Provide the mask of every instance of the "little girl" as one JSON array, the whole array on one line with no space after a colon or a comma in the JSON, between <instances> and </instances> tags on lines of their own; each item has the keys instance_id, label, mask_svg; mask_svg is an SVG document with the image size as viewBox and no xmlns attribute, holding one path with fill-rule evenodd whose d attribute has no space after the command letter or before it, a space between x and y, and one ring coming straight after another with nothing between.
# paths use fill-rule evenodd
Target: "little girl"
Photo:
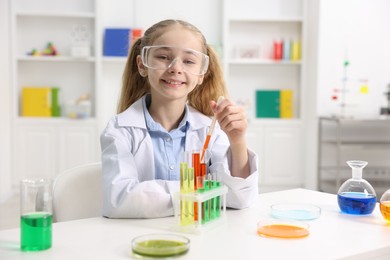
<instances>
[{"instance_id":1,"label":"little girl","mask_svg":"<svg viewBox=\"0 0 390 260\"><path fill-rule=\"evenodd\" d=\"M143 36L134 43L130 51L124 73L122 90L118 108L118 114L112 118L101 135L103 178L103 215L112 218L153 218L173 215L173 194L179 191L179 167L184 151L202 150L211 122L211 116L215 115L218 121L210 140L208 148L211 154L208 171L216 175L221 182L228 187L227 206L239 209L248 207L258 195L258 167L256 154L247 148L245 135L247 123L243 108L235 105L231 100L225 99L217 105L215 101L220 96L227 96L221 68L216 55L201 32L194 26L186 22L178 20L164 20L150 27Z\"/></svg>"}]
</instances>

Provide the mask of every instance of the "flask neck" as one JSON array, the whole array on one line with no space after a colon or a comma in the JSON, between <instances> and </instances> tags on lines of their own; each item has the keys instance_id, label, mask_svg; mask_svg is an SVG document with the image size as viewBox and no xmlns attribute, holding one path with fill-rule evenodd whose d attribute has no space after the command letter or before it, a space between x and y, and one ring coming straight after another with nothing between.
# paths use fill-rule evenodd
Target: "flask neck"
<instances>
[{"instance_id":1,"label":"flask neck","mask_svg":"<svg viewBox=\"0 0 390 260\"><path fill-rule=\"evenodd\" d=\"M352 178L355 179L362 179L362 169L360 168L353 168L352 171Z\"/></svg>"}]
</instances>

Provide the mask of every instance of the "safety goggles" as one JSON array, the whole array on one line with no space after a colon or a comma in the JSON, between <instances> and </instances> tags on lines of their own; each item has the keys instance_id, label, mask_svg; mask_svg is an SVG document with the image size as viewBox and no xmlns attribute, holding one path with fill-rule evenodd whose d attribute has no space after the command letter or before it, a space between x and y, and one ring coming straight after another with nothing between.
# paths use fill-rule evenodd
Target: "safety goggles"
<instances>
[{"instance_id":1,"label":"safety goggles","mask_svg":"<svg viewBox=\"0 0 390 260\"><path fill-rule=\"evenodd\" d=\"M179 62L183 70L188 73L195 75L202 75L206 73L209 63L209 56L201 52L191 49L172 46L162 45L155 46L146 46L142 48L141 53L141 57L143 65L150 69L161 70L166 70L170 68Z\"/></svg>"}]
</instances>

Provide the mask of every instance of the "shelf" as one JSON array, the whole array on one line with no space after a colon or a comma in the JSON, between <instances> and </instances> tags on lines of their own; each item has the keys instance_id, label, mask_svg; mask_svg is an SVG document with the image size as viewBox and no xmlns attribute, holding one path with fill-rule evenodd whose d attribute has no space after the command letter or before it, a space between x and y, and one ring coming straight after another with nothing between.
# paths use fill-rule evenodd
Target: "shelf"
<instances>
[{"instance_id":1,"label":"shelf","mask_svg":"<svg viewBox=\"0 0 390 260\"><path fill-rule=\"evenodd\" d=\"M349 141L343 140L344 141L340 141L340 145L344 145L353 146L355 145L360 146L386 146L390 145L390 140L382 141L375 140L371 141L370 140L356 141L352 141L354 140ZM322 140L322 143L326 144L335 145L339 144L337 140Z\"/></svg>"},{"instance_id":2,"label":"shelf","mask_svg":"<svg viewBox=\"0 0 390 260\"><path fill-rule=\"evenodd\" d=\"M40 18L44 17L57 18L95 18L95 14L91 12L46 12L28 11L19 11L15 13L16 16L23 17L35 17Z\"/></svg>"},{"instance_id":3,"label":"shelf","mask_svg":"<svg viewBox=\"0 0 390 260\"><path fill-rule=\"evenodd\" d=\"M11 0L10 5L10 40L10 56L12 60L12 114L11 118L13 137L12 157L13 177L12 183L16 186L19 179L34 177L53 178L63 170L87 163L97 161L99 157L98 129L100 117L96 101L99 97L99 65L100 59L95 54L100 52L100 33L98 21L98 0L73 0L50 2L46 0ZM64 112L62 117L23 117L23 87L48 87L59 87L58 101L62 111L66 111L66 105L86 93L90 94L91 107L90 118L68 118ZM45 52L49 42L53 43L59 55L55 56L32 56L26 54L35 49L40 53ZM87 57L77 57L71 56L73 46L82 45L91 47ZM31 94L29 99L39 98ZM46 98L50 99L49 94L42 97ZM45 99L45 107L49 105Z\"/></svg>"},{"instance_id":4,"label":"shelf","mask_svg":"<svg viewBox=\"0 0 390 260\"><path fill-rule=\"evenodd\" d=\"M33 125L52 124L57 126L59 125L63 125L70 126L75 125L79 126L84 125L94 125L97 123L97 119L92 117L83 119L75 119L63 117L18 117L15 123L19 125L27 124L29 125Z\"/></svg>"},{"instance_id":5,"label":"shelf","mask_svg":"<svg viewBox=\"0 0 390 260\"><path fill-rule=\"evenodd\" d=\"M301 61L295 61L283 60L263 59L230 59L229 61L228 59L228 64L233 65L297 65L297 66L301 65Z\"/></svg>"},{"instance_id":6,"label":"shelf","mask_svg":"<svg viewBox=\"0 0 390 260\"><path fill-rule=\"evenodd\" d=\"M62 56L21 56L17 58L18 61L23 62L38 62L36 61L43 62L41 61L46 62L93 62L95 61L95 57L80 57Z\"/></svg>"},{"instance_id":7,"label":"shelf","mask_svg":"<svg viewBox=\"0 0 390 260\"><path fill-rule=\"evenodd\" d=\"M108 63L126 63L127 59L127 57L115 57L107 56L103 56L102 61Z\"/></svg>"},{"instance_id":8,"label":"shelf","mask_svg":"<svg viewBox=\"0 0 390 260\"><path fill-rule=\"evenodd\" d=\"M261 18L231 18L230 17L229 22L273 22L271 23L280 22L285 22L289 23L294 22L303 22L303 18L301 17L263 17Z\"/></svg>"},{"instance_id":9,"label":"shelf","mask_svg":"<svg viewBox=\"0 0 390 260\"><path fill-rule=\"evenodd\" d=\"M333 123L353 124L370 123L380 123L378 124L385 123L389 123L390 125L390 118L379 117L377 118L348 118L330 117L321 117L321 120L325 121L329 121Z\"/></svg>"},{"instance_id":10,"label":"shelf","mask_svg":"<svg viewBox=\"0 0 390 260\"><path fill-rule=\"evenodd\" d=\"M254 125L268 125L266 124L273 125L284 125L289 124L287 125L296 124L301 124L302 122L302 120L297 118L286 119L282 118L250 118L248 119L249 123L248 124L249 126Z\"/></svg>"}]
</instances>

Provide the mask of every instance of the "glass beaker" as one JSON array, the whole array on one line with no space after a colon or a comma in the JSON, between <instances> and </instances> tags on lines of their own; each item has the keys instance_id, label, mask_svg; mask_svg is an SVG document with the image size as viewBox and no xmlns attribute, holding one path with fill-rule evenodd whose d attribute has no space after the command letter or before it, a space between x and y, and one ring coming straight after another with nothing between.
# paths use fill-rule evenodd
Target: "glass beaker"
<instances>
[{"instance_id":1,"label":"glass beaker","mask_svg":"<svg viewBox=\"0 0 390 260\"><path fill-rule=\"evenodd\" d=\"M338 204L340 208L343 213L358 215L362 215L371 214L375 208L376 202L376 193L371 184L362 178L363 169L368 163L364 161L352 160L354 161L347 161L347 163L352 169L352 178L349 179L342 184L338 192Z\"/></svg>"},{"instance_id":2,"label":"glass beaker","mask_svg":"<svg viewBox=\"0 0 390 260\"><path fill-rule=\"evenodd\" d=\"M34 180L30 179L21 180L20 186L21 204L21 218L20 222L21 234L21 251L39 251L51 248L52 244L52 180L48 179L38 179Z\"/></svg>"},{"instance_id":3,"label":"glass beaker","mask_svg":"<svg viewBox=\"0 0 390 260\"><path fill-rule=\"evenodd\" d=\"M385 191L381 197L380 202L380 210L382 215L389 224L390 222L390 189L389 189Z\"/></svg>"}]
</instances>

